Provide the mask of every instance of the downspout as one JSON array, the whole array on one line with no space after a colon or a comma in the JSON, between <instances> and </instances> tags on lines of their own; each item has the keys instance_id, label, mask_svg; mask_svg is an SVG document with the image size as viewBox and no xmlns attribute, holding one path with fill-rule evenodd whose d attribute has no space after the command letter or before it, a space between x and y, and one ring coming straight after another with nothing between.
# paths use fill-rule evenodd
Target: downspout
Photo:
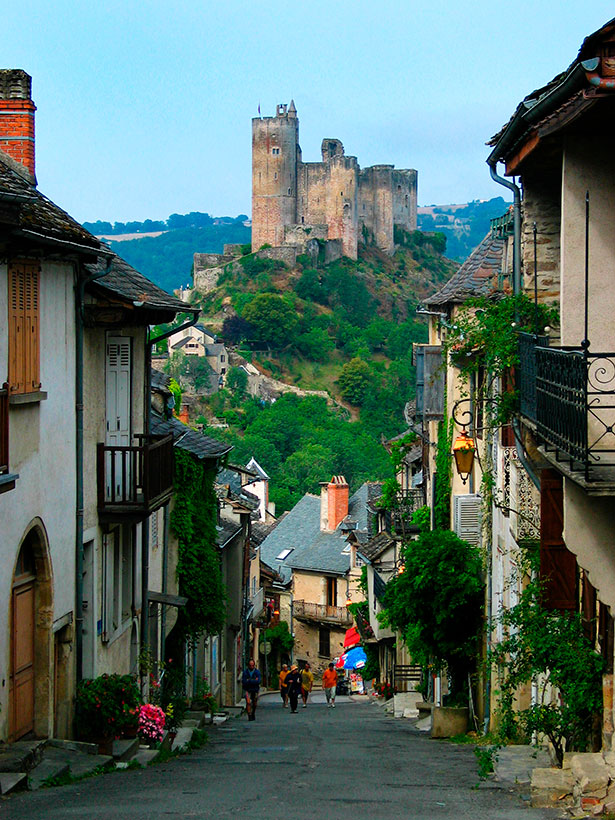
<instances>
[{"instance_id":1,"label":"downspout","mask_svg":"<svg viewBox=\"0 0 615 820\"><path fill-rule=\"evenodd\" d=\"M75 376L76 408L76 576L75 633L76 677L79 682L83 677L83 544L84 520L84 473L83 456L84 452L83 419L84 412L83 397L83 356L84 334L84 293L86 285L110 273L114 256L109 256L107 266L105 270L80 279L77 267L76 300L76 370Z\"/></svg>"},{"instance_id":2,"label":"downspout","mask_svg":"<svg viewBox=\"0 0 615 820\"><path fill-rule=\"evenodd\" d=\"M513 293L517 296L521 291L521 197L519 187L513 182L501 176L497 172L497 160L491 157L487 161L489 166L492 179L496 182L512 191L513 195Z\"/></svg>"}]
</instances>

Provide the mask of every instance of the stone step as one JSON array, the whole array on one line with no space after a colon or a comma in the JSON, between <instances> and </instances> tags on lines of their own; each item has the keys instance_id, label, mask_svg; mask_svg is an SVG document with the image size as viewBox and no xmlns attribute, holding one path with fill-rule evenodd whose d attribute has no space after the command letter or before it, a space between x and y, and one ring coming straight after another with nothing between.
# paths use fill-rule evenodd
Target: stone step
<instances>
[{"instance_id":1,"label":"stone step","mask_svg":"<svg viewBox=\"0 0 615 820\"><path fill-rule=\"evenodd\" d=\"M30 790L38 790L47 780L55 778L59 778L69 773L70 769L70 764L64 757L56 758L56 756L45 757L35 768L30 771L28 785Z\"/></svg>"},{"instance_id":2,"label":"stone step","mask_svg":"<svg viewBox=\"0 0 615 820\"><path fill-rule=\"evenodd\" d=\"M45 747L46 741L42 740L34 740L32 741L20 741L4 746L0 746L0 772L8 772L13 773L28 772L32 769L41 761Z\"/></svg>"},{"instance_id":3,"label":"stone step","mask_svg":"<svg viewBox=\"0 0 615 820\"><path fill-rule=\"evenodd\" d=\"M146 766L157 757L160 751L157 749L141 748L132 759L141 765Z\"/></svg>"},{"instance_id":4,"label":"stone step","mask_svg":"<svg viewBox=\"0 0 615 820\"><path fill-rule=\"evenodd\" d=\"M52 738L47 741L47 746L49 746L83 753L93 755L98 755L98 745L99 744L73 740Z\"/></svg>"},{"instance_id":5,"label":"stone step","mask_svg":"<svg viewBox=\"0 0 615 820\"><path fill-rule=\"evenodd\" d=\"M140 741L138 737L133 738L123 738L118 740L114 740L112 746L112 756L117 761L124 761L132 759L139 749Z\"/></svg>"},{"instance_id":6,"label":"stone step","mask_svg":"<svg viewBox=\"0 0 615 820\"><path fill-rule=\"evenodd\" d=\"M24 772L20 772L16 773L0 773L0 795L6 795L14 791L27 789L28 774Z\"/></svg>"},{"instance_id":7,"label":"stone step","mask_svg":"<svg viewBox=\"0 0 615 820\"><path fill-rule=\"evenodd\" d=\"M177 730L177 733L172 746L173 750L182 749L189 743L192 738L193 732L193 728L189 727L182 727Z\"/></svg>"},{"instance_id":8,"label":"stone step","mask_svg":"<svg viewBox=\"0 0 615 820\"><path fill-rule=\"evenodd\" d=\"M184 719L182 722L182 728L199 728L201 723L197 720L189 719Z\"/></svg>"},{"instance_id":9,"label":"stone step","mask_svg":"<svg viewBox=\"0 0 615 820\"><path fill-rule=\"evenodd\" d=\"M197 727L200 728L205 724L206 718L205 719L206 712L199 710L187 710L185 714L184 725L186 724L186 720L192 720L197 721Z\"/></svg>"},{"instance_id":10,"label":"stone step","mask_svg":"<svg viewBox=\"0 0 615 820\"><path fill-rule=\"evenodd\" d=\"M114 758L110 755L86 754L75 752L69 763L70 767L70 772L73 777L77 778L85 776L91 773L99 767L107 767L111 768L114 762Z\"/></svg>"}]
</instances>

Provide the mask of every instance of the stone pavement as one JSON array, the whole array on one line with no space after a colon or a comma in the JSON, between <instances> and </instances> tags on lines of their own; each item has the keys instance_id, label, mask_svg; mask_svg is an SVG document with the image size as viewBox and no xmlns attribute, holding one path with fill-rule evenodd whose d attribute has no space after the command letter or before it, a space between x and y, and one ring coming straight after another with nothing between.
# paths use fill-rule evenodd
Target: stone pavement
<instances>
[{"instance_id":1,"label":"stone pavement","mask_svg":"<svg viewBox=\"0 0 615 820\"><path fill-rule=\"evenodd\" d=\"M431 739L413 729L409 721L395 720L364 699L337 698L337 709L327 709L321 692L315 693L307 709L299 709L297 715L282 707L278 695L265 696L260 703L254 723L244 717L233 719L223 726L209 728L210 742L203 750L144 769L113 773L65 787L18 794L0 802L0 820L157 820L161 818L232 818L240 816L270 820L295 814L330 820L351 817L355 820L512 820L543 820L560 816L550 809L529 809L518 787L496 788L492 781L479 788L474 748Z\"/></svg>"}]
</instances>

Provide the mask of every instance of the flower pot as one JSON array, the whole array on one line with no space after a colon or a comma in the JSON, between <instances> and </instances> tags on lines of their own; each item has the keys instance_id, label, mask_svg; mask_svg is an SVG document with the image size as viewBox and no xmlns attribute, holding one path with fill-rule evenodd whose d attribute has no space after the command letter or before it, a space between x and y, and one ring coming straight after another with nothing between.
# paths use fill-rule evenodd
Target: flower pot
<instances>
[{"instance_id":1,"label":"flower pot","mask_svg":"<svg viewBox=\"0 0 615 820\"><path fill-rule=\"evenodd\" d=\"M445 738L467 733L468 728L469 714L469 709L466 707L451 707L433 706L432 713L431 738Z\"/></svg>"},{"instance_id":2,"label":"flower pot","mask_svg":"<svg viewBox=\"0 0 615 820\"><path fill-rule=\"evenodd\" d=\"M97 738L91 741L98 744L98 750L100 755L112 755L112 750L114 738L110 735L109 737Z\"/></svg>"}]
</instances>

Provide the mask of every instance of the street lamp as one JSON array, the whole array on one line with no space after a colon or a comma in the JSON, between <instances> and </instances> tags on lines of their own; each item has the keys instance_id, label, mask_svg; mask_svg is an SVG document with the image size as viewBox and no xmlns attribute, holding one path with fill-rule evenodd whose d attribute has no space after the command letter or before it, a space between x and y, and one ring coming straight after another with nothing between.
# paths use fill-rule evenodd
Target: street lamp
<instances>
[{"instance_id":1,"label":"street lamp","mask_svg":"<svg viewBox=\"0 0 615 820\"><path fill-rule=\"evenodd\" d=\"M458 436L453 445L453 454L455 461L457 471L462 480L465 485L472 470L476 450L476 446L473 438L470 437L464 429L461 434Z\"/></svg>"}]
</instances>

